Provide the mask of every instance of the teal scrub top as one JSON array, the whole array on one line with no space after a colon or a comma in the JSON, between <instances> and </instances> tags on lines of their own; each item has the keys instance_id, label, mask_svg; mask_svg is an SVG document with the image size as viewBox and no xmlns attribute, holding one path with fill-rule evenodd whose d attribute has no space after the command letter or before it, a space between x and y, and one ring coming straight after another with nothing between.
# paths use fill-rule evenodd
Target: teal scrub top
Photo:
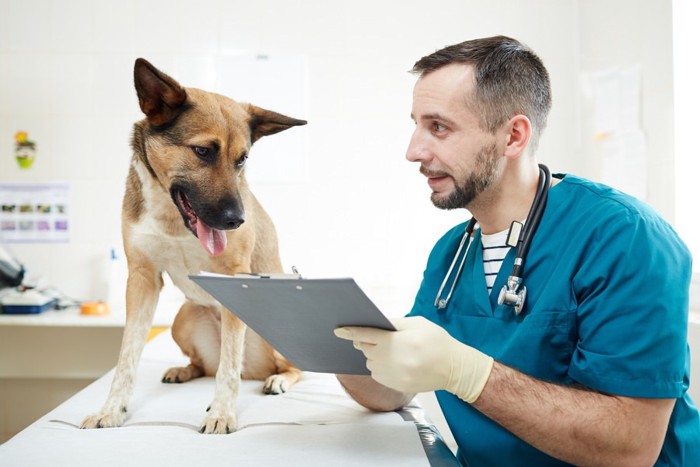
<instances>
[{"instance_id":1,"label":"teal scrub top","mask_svg":"<svg viewBox=\"0 0 700 467\"><path fill-rule=\"evenodd\" d=\"M672 227L644 203L611 188L571 175L554 175L562 181L550 189L546 208L525 262L523 284L528 290L523 312L516 316L512 307L497 304L498 295L512 270L515 252L512 248L505 258L489 297L486 287L482 259L481 232L477 230L457 285L446 309L438 311L434 305L436 294L452 261L467 224L456 225L439 240L430 255L418 294L409 316L422 316L442 326L455 338L487 354L502 363L541 380L567 385L580 385L605 393L638 398L677 398L657 466L700 465L700 421L696 407L686 392L689 385L690 360L687 333L691 255ZM543 466L566 465L522 441L446 390L435 393L459 448L459 461L468 466L493 465Z\"/></svg>"}]
</instances>

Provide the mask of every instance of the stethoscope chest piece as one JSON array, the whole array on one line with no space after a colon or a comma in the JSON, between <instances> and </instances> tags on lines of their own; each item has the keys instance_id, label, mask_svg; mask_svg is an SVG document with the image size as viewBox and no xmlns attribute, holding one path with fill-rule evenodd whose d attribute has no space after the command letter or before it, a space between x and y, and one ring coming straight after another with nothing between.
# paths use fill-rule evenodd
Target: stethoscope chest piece
<instances>
[{"instance_id":1,"label":"stethoscope chest piece","mask_svg":"<svg viewBox=\"0 0 700 467\"><path fill-rule=\"evenodd\" d=\"M520 314L520 313L524 307L527 291L526 287L524 286L518 291L522 279L520 278L511 276L508 281L508 284L503 286L499 294L498 303L500 305L506 304L508 306L513 306L516 315Z\"/></svg>"}]
</instances>

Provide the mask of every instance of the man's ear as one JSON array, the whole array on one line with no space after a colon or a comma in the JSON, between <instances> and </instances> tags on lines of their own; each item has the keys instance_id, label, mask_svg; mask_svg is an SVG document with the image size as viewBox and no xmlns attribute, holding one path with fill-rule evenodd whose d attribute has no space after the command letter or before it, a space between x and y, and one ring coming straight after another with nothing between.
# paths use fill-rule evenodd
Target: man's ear
<instances>
[{"instance_id":1,"label":"man's ear","mask_svg":"<svg viewBox=\"0 0 700 467\"><path fill-rule=\"evenodd\" d=\"M150 123L155 126L159 126L171 121L181 113L185 108L184 104L187 98L187 94L184 88L172 78L159 70L143 58L138 58L135 63L134 70L134 82L138 97L140 107Z\"/></svg>"},{"instance_id":2,"label":"man's ear","mask_svg":"<svg viewBox=\"0 0 700 467\"><path fill-rule=\"evenodd\" d=\"M527 116L519 114L510 119L506 125L506 129L508 132L506 136L506 145L504 155L511 158L516 158L525 152L532 134L532 128L531 123Z\"/></svg>"},{"instance_id":3,"label":"man's ear","mask_svg":"<svg viewBox=\"0 0 700 467\"><path fill-rule=\"evenodd\" d=\"M271 111L248 104L248 110L250 117L249 122L251 134L251 142L253 143L262 137L280 132L295 126L306 125L307 121L293 118Z\"/></svg>"}]
</instances>

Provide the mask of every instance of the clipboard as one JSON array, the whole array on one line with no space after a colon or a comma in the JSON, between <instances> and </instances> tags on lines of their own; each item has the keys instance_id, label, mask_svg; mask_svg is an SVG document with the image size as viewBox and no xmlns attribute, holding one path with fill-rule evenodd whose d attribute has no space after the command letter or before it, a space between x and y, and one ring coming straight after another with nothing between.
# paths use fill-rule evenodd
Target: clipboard
<instances>
[{"instance_id":1,"label":"clipboard","mask_svg":"<svg viewBox=\"0 0 700 467\"><path fill-rule=\"evenodd\" d=\"M278 275L247 275L226 276L202 274L188 276L270 344L302 371L342 374L369 375L364 354L353 347L352 342L337 338L332 331L339 326L363 326L391 330L396 330L388 319L365 294L352 278L316 279L303 279L296 275L289 275L293 278L282 278Z\"/></svg>"}]
</instances>

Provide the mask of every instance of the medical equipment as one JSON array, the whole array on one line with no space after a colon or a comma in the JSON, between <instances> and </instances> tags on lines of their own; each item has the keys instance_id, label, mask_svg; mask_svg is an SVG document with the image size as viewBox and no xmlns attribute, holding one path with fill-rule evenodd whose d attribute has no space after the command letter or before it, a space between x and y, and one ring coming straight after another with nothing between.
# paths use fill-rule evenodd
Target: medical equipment
<instances>
[{"instance_id":1,"label":"medical equipment","mask_svg":"<svg viewBox=\"0 0 700 467\"><path fill-rule=\"evenodd\" d=\"M434 304L439 310L446 308L456 285L457 280L460 275L469 250L471 246L472 238L472 233L476 223L476 219L472 217L468 224L464 235L461 240L456 253L445 277L438 291ZM446 298L441 298L445 287L456 263L463 249L464 245L468 240L468 244L452 283L451 287Z\"/></svg>"},{"instance_id":2,"label":"medical equipment","mask_svg":"<svg viewBox=\"0 0 700 467\"><path fill-rule=\"evenodd\" d=\"M544 164L539 164L540 171L537 190L527 218L524 225L516 221L511 224L507 244L516 248L516 256L511 274L499 294L498 301L499 305L513 306L516 314L520 313L523 309L527 291L524 285L520 291L523 280L523 271L525 260L533 238L543 214L547 199L548 189L551 184L551 175L549 169ZM434 304L438 310L446 309L462 270L471 245L473 230L477 221L473 216L468 224L464 235L461 241L454 258L438 291ZM443 300L442 296L446 285L460 256L462 257L447 295ZM467 244L466 250L462 256L465 243Z\"/></svg>"},{"instance_id":3,"label":"medical equipment","mask_svg":"<svg viewBox=\"0 0 700 467\"><path fill-rule=\"evenodd\" d=\"M15 287L21 285L25 274L25 270L21 263L16 259L6 250L0 244L0 289L8 287Z\"/></svg>"},{"instance_id":4,"label":"medical equipment","mask_svg":"<svg viewBox=\"0 0 700 467\"><path fill-rule=\"evenodd\" d=\"M35 289L27 290L13 290L0 298L0 308L3 314L38 314L55 307L57 299L47 295Z\"/></svg>"}]
</instances>

